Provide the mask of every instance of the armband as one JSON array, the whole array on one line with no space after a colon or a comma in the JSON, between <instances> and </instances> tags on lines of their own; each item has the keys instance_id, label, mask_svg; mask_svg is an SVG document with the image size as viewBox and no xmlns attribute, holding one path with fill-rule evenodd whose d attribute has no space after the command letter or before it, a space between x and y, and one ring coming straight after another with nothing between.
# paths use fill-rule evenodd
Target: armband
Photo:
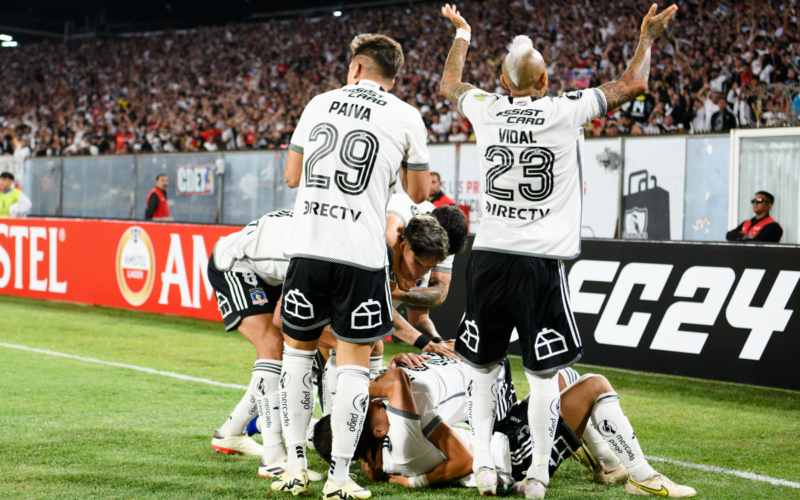
<instances>
[{"instance_id":1,"label":"armband","mask_svg":"<svg viewBox=\"0 0 800 500\"><path fill-rule=\"evenodd\" d=\"M409 477L409 486L413 488L424 488L430 486L425 474L420 476Z\"/></svg>"},{"instance_id":2,"label":"armband","mask_svg":"<svg viewBox=\"0 0 800 500\"><path fill-rule=\"evenodd\" d=\"M430 339L429 339L423 335L420 335L413 345L417 348L421 350L422 349L430 343Z\"/></svg>"},{"instance_id":3,"label":"armband","mask_svg":"<svg viewBox=\"0 0 800 500\"><path fill-rule=\"evenodd\" d=\"M458 39L463 39L469 44L471 41L471 33L468 31L464 29L460 28L458 28L456 32L456 34L455 38Z\"/></svg>"},{"instance_id":4,"label":"armband","mask_svg":"<svg viewBox=\"0 0 800 500\"><path fill-rule=\"evenodd\" d=\"M442 342L443 340L442 338L437 336L431 340L433 343L437 343L437 344Z\"/></svg>"}]
</instances>

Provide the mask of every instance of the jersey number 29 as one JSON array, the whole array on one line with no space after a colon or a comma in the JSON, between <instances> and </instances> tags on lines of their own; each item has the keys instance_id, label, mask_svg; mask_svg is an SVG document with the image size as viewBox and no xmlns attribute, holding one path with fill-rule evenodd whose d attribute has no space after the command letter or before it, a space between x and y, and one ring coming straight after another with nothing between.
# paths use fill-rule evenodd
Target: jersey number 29
<instances>
[{"instance_id":1,"label":"jersey number 29","mask_svg":"<svg viewBox=\"0 0 800 500\"><path fill-rule=\"evenodd\" d=\"M346 194L357 195L364 192L369 182L373 171L379 148L378 140L372 133L362 130L353 130L345 135L342 141L339 156L342 164L356 171L355 179L351 180L348 176L348 172L336 169L334 173L334 182L339 189ZM330 189L330 176L312 173L316 163L333 152L337 148L338 138L338 131L333 125L326 123L320 123L312 129L309 137L310 141L323 140L322 146L317 149L310 155L305 163L305 186L309 188ZM360 154L355 153L361 148Z\"/></svg>"},{"instance_id":2,"label":"jersey number 29","mask_svg":"<svg viewBox=\"0 0 800 500\"><path fill-rule=\"evenodd\" d=\"M524 199L535 202L542 201L551 195L553 190L553 171L554 155L549 149L542 147L528 147L520 155L520 164L523 168L523 177L540 180L538 188L534 188L531 183L520 183L518 187L519 193ZM488 169L486 175L485 192L496 199L504 201L513 201L515 194L514 190L495 187L495 183L499 177L511 170L514 165L514 153L508 147L495 145L487 148L485 157L488 162L500 161L496 165Z\"/></svg>"}]
</instances>

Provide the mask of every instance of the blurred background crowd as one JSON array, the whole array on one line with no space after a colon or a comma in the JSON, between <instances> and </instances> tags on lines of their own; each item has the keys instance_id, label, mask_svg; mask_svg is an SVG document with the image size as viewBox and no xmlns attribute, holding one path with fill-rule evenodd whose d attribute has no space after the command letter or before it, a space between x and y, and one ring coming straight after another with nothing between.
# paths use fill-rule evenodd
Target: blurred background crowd
<instances>
[{"instance_id":1,"label":"blurred background crowd","mask_svg":"<svg viewBox=\"0 0 800 500\"><path fill-rule=\"evenodd\" d=\"M381 32L401 42L407 60L391 92L420 110L427 126L429 143L474 141L471 124L438 93L438 84L454 30L440 17L440 2L346 11L341 16L295 17L286 19L61 43L44 42L1 51L0 66L3 84L0 99L0 153L23 157L34 156L286 148L305 104L317 94L344 85L349 61L348 44L357 33ZM585 126L587 136L721 132L737 127L797 125L800 106L798 75L800 68L800 36L794 0L745 1L678 0L679 15L653 49L649 92L631 104ZM474 33L463 80L490 92L504 93L499 81L500 65L508 43L517 34L529 35L548 63L551 96L598 85L621 76L636 47L646 3L623 0L565 0L561 2L484 0L458 4Z\"/></svg>"}]
</instances>

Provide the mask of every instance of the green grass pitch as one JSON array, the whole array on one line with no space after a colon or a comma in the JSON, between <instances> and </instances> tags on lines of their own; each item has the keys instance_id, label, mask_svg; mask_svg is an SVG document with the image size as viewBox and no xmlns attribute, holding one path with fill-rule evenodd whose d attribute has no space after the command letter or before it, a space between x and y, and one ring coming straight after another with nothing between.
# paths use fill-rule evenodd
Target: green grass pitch
<instances>
[{"instance_id":1,"label":"green grass pitch","mask_svg":"<svg viewBox=\"0 0 800 500\"><path fill-rule=\"evenodd\" d=\"M0 429L4 438L0 455L0 498L165 498L270 498L269 481L256 477L258 458L218 455L208 446L213 432L225 420L243 391L0 346ZM753 473L800 483L800 393L796 392L580 365L577 371L601 373L610 379L647 455ZM85 306L3 297L0 301L0 342L167 371L229 383L248 384L255 350L237 333L226 333L219 323ZM700 499L800 499L800 489L664 463L653 463L654 467L676 481L696 488ZM622 485L603 486L592 483L589 472L567 461L551 481L547 499L626 499ZM478 498L476 491L455 488L417 491L384 484L369 485L375 498L424 499ZM525 394L528 388L518 359L511 359L518 394ZM311 450L310 468L324 471L321 459ZM313 483L312 497L320 497L322 483ZM387 356L402 349L397 345L387 345ZM356 480L367 485L360 473Z\"/></svg>"}]
</instances>

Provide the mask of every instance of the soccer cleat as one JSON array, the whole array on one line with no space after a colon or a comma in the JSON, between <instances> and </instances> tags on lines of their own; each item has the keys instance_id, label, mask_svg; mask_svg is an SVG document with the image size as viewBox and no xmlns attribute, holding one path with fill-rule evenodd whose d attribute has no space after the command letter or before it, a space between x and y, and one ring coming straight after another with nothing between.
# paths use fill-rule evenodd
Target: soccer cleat
<instances>
[{"instance_id":1,"label":"soccer cleat","mask_svg":"<svg viewBox=\"0 0 800 500\"><path fill-rule=\"evenodd\" d=\"M244 432L239 435L222 437L217 429L212 439L211 446L215 451L227 454L235 454L259 456L263 455L263 446L251 438Z\"/></svg>"},{"instance_id":2,"label":"soccer cleat","mask_svg":"<svg viewBox=\"0 0 800 500\"><path fill-rule=\"evenodd\" d=\"M479 492L481 496L486 496L487 494L496 495L498 478L495 469L487 467L480 467L475 474L478 492Z\"/></svg>"},{"instance_id":3,"label":"soccer cleat","mask_svg":"<svg viewBox=\"0 0 800 500\"><path fill-rule=\"evenodd\" d=\"M367 499L371 497L371 492L368 490L359 486L352 478L348 478L348 482L344 485L339 485L329 477L323 488L323 498L333 500L352 500L356 499L363 500Z\"/></svg>"},{"instance_id":4,"label":"soccer cleat","mask_svg":"<svg viewBox=\"0 0 800 500\"><path fill-rule=\"evenodd\" d=\"M629 475L625 467L621 463L615 468L611 469L607 469L601 466L599 471L594 472L594 482L602 484L610 484L624 481L628 479Z\"/></svg>"},{"instance_id":5,"label":"soccer cleat","mask_svg":"<svg viewBox=\"0 0 800 500\"><path fill-rule=\"evenodd\" d=\"M630 494L635 495L645 495L660 496L674 498L682 498L693 497L697 494L693 488L677 484L660 474L655 474L642 481L636 481L631 476L625 484L625 491Z\"/></svg>"},{"instance_id":6,"label":"soccer cleat","mask_svg":"<svg viewBox=\"0 0 800 500\"><path fill-rule=\"evenodd\" d=\"M525 480L518 484L517 490L520 494L524 494L525 498L530 499L545 499L546 487L539 480L526 478Z\"/></svg>"},{"instance_id":7,"label":"soccer cleat","mask_svg":"<svg viewBox=\"0 0 800 500\"><path fill-rule=\"evenodd\" d=\"M258 470L258 476L264 478L278 478L286 472L287 462L288 461L284 460L282 462L270 464L265 464L262 457Z\"/></svg>"},{"instance_id":8,"label":"soccer cleat","mask_svg":"<svg viewBox=\"0 0 800 500\"><path fill-rule=\"evenodd\" d=\"M264 478L278 478L285 473L287 465L287 460L273 464L265 465L262 457L258 471L258 476ZM310 481L313 482L322 481L326 477L322 474L307 468L307 474Z\"/></svg>"},{"instance_id":9,"label":"soccer cleat","mask_svg":"<svg viewBox=\"0 0 800 500\"><path fill-rule=\"evenodd\" d=\"M571 459L578 462L594 473L602 471L602 467L587 448L584 443L570 455Z\"/></svg>"},{"instance_id":10,"label":"soccer cleat","mask_svg":"<svg viewBox=\"0 0 800 500\"><path fill-rule=\"evenodd\" d=\"M504 494L508 492L513 489L515 482L513 477L509 474L501 470L497 470L497 481L496 492L500 494Z\"/></svg>"},{"instance_id":11,"label":"soccer cleat","mask_svg":"<svg viewBox=\"0 0 800 500\"><path fill-rule=\"evenodd\" d=\"M310 483L307 472L304 469L294 474L286 472L276 481L272 483L271 488L273 491L280 492L290 492L295 496L307 493L310 491Z\"/></svg>"}]
</instances>

